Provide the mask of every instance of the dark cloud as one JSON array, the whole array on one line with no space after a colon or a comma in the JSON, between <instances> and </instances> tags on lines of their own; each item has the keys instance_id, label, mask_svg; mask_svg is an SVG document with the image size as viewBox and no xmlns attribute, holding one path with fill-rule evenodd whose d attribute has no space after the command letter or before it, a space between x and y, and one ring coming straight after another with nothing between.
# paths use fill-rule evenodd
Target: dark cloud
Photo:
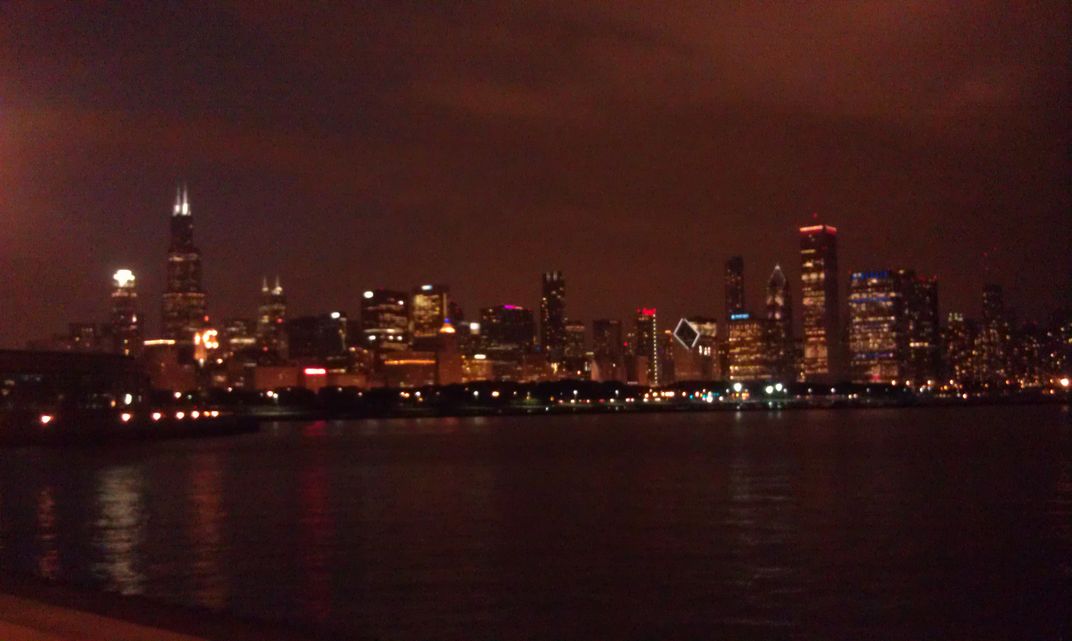
<instances>
[{"instance_id":1,"label":"dark cloud","mask_svg":"<svg viewBox=\"0 0 1072 641\"><path fill-rule=\"evenodd\" d=\"M164 264L166 220L175 181L189 181L214 316L251 315L260 274L281 272L297 312L358 307L359 291L368 286L448 281L468 308L505 301L535 305L540 270L566 270L572 317L625 316L636 304L659 305L667 315L720 309L720 264L730 253L744 254L752 304L758 303L761 282L776 261L796 273L796 227L815 211L842 230L843 270L903 264L940 276L944 309L975 311L982 280L1001 282L1023 314L1039 316L1067 300L1070 283L1069 10L1067 3L913 2L795 3L628 2L428 3L391 1L347 7L334 3L76 5L72 3L0 4L0 58L14 63L0 67L0 310L0 344L58 331L66 321L106 315L108 274L120 264L139 272L146 309L155 322Z\"/></svg>"}]
</instances>

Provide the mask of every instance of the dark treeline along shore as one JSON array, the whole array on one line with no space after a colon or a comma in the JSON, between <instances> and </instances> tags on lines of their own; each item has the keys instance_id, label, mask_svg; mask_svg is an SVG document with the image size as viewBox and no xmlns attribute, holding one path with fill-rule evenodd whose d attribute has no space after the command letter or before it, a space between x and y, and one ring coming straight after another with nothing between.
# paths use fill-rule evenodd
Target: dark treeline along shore
<instances>
[{"instance_id":1,"label":"dark treeline along shore","mask_svg":"<svg viewBox=\"0 0 1072 641\"><path fill-rule=\"evenodd\" d=\"M906 386L843 383L831 385L703 381L681 382L660 389L614 382L569 380L537 383L487 382L413 388L387 388L325 387L316 391L294 387L263 391L214 388L180 394L155 390L136 396L131 393L93 407L68 404L55 410L9 408L0 414L0 444L95 442L117 440L214 436L256 431L259 420L294 420L506 415L546 416L568 414L791 410L798 409L878 408L994 404L1068 403L1070 393L1039 389L1036 393L933 395Z\"/></svg>"}]
</instances>

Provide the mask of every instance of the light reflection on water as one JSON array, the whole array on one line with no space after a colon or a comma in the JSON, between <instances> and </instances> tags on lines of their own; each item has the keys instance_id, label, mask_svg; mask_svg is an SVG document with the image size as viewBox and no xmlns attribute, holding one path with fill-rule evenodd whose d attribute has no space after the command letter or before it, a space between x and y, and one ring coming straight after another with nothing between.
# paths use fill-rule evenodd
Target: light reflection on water
<instances>
[{"instance_id":1,"label":"light reflection on water","mask_svg":"<svg viewBox=\"0 0 1072 641\"><path fill-rule=\"evenodd\" d=\"M49 485L40 489L37 494L36 522L37 526L37 541L40 551L38 562L38 574L44 578L52 580L58 579L61 575L60 553L58 543L56 507L53 488Z\"/></svg>"},{"instance_id":2,"label":"light reflection on water","mask_svg":"<svg viewBox=\"0 0 1072 641\"><path fill-rule=\"evenodd\" d=\"M93 449L4 451L0 457L0 568L253 616L315 622L340 631L387 638L675 638L799 636L825 638L846 630L911 638L954 629L964 638L1026 636L1057 638L1072 598L1072 431L1062 409L1045 407L856 412L796 412L415 420L273 424L256 436Z\"/></svg>"},{"instance_id":3,"label":"light reflection on water","mask_svg":"<svg viewBox=\"0 0 1072 641\"><path fill-rule=\"evenodd\" d=\"M142 558L145 526L147 517L144 502L145 482L142 465L128 465L119 467L108 467L98 472L98 488L96 493L99 515L94 525L94 542L102 557L92 568L93 574L104 581L107 587L124 594L142 594L145 588Z\"/></svg>"},{"instance_id":4,"label":"light reflection on water","mask_svg":"<svg viewBox=\"0 0 1072 641\"><path fill-rule=\"evenodd\" d=\"M189 477L188 495L190 507L188 534L190 552L192 556L193 595L198 605L218 609L224 608L228 602L229 590L222 568L223 524L227 516L223 504L224 487L222 455L217 452L208 452L194 456Z\"/></svg>"}]
</instances>

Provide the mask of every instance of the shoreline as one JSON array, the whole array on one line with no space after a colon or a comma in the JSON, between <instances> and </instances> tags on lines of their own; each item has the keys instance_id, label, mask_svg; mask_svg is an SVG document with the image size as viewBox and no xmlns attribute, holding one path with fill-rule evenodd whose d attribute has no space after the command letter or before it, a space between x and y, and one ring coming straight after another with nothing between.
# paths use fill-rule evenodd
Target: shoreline
<instances>
[{"instance_id":1,"label":"shoreline","mask_svg":"<svg viewBox=\"0 0 1072 641\"><path fill-rule=\"evenodd\" d=\"M220 611L168 603L147 597L126 595L88 587L49 581L33 575L0 573L0 637L5 641L68 641L72 639L106 639L110 641L315 641L340 637L322 631L300 631L292 625L247 619Z\"/></svg>"},{"instance_id":2,"label":"shoreline","mask_svg":"<svg viewBox=\"0 0 1072 641\"><path fill-rule=\"evenodd\" d=\"M666 400L638 403L575 401L550 404L505 402L493 404L399 404L374 407L325 407L298 405L219 406L229 417L189 423L180 429L176 426L141 426L96 424L92 430L50 431L0 431L0 449L42 446L49 447L108 446L123 443L147 442L225 437L259 432L264 422L334 421L498 417L551 417L620 414L646 414L728 412L772 412L876 410L1035 406L1054 405L1067 407L1072 401L1067 395L1045 396L982 397L966 400L949 398L935 399L825 399L821 402L809 399L774 399L721 402L705 402L698 400ZM77 419L68 421L77 425Z\"/></svg>"},{"instance_id":3,"label":"shoreline","mask_svg":"<svg viewBox=\"0 0 1072 641\"><path fill-rule=\"evenodd\" d=\"M321 408L279 407L277 411L258 411L245 414L261 421L362 420L420 418L449 418L529 416L538 417L615 414L696 413L719 412L769 412L823 410L846 410L919 409L1061 405L1068 406L1072 400L1066 397L1043 398L1029 397L1024 398L1012 397L968 400L944 399L908 402L863 402L837 401L822 403L788 401L784 400L711 403L692 402L636 404L585 403L526 406L513 405L410 408L398 408L375 411L333 410Z\"/></svg>"}]
</instances>

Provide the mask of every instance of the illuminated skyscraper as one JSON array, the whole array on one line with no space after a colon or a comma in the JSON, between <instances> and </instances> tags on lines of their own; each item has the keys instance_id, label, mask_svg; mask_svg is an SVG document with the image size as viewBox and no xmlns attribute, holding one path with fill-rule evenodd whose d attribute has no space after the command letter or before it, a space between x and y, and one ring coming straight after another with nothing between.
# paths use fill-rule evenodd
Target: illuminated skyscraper
<instances>
[{"instance_id":1,"label":"illuminated skyscraper","mask_svg":"<svg viewBox=\"0 0 1072 641\"><path fill-rule=\"evenodd\" d=\"M659 355L660 349L657 325L657 309L641 307L636 309L635 326L636 340L634 350L634 356L646 358L647 378L647 384L651 386L660 386L660 370Z\"/></svg>"},{"instance_id":2,"label":"illuminated skyscraper","mask_svg":"<svg viewBox=\"0 0 1072 641\"><path fill-rule=\"evenodd\" d=\"M540 308L540 346L546 355L548 362L554 365L562 362L566 345L565 279L560 271L545 272L542 276L542 292Z\"/></svg>"},{"instance_id":3,"label":"illuminated skyscraper","mask_svg":"<svg viewBox=\"0 0 1072 641\"><path fill-rule=\"evenodd\" d=\"M262 298L257 321L257 340L259 348L264 352L276 355L282 359L286 359L288 355L288 349L286 325L286 317L287 303L279 277L277 276L273 287L269 287L266 277L262 282L261 294Z\"/></svg>"},{"instance_id":4,"label":"illuminated skyscraper","mask_svg":"<svg viewBox=\"0 0 1072 641\"><path fill-rule=\"evenodd\" d=\"M775 378L771 364L769 344L769 328L773 323L767 319L755 318L746 312L737 312L729 318L727 336L728 366L727 376L730 380L741 381L760 381Z\"/></svg>"},{"instance_id":5,"label":"illuminated skyscraper","mask_svg":"<svg viewBox=\"0 0 1072 641\"><path fill-rule=\"evenodd\" d=\"M410 333L412 338L413 350L434 350L439 341L439 333L448 319L448 311L450 307L449 294L449 288L444 285L424 284L413 289L409 308L410 318ZM454 318L449 319L454 322Z\"/></svg>"},{"instance_id":6,"label":"illuminated skyscraper","mask_svg":"<svg viewBox=\"0 0 1072 641\"><path fill-rule=\"evenodd\" d=\"M856 382L880 382L887 383L904 378L908 351L908 333L906 292L913 278L910 272L884 270L853 273L850 278L849 297L850 318L849 323L850 371L852 380Z\"/></svg>"},{"instance_id":7,"label":"illuminated skyscraper","mask_svg":"<svg viewBox=\"0 0 1072 641\"><path fill-rule=\"evenodd\" d=\"M725 263L725 295L726 315L727 319L731 316L745 311L745 293L743 273L743 258L739 256L733 256Z\"/></svg>"},{"instance_id":8,"label":"illuminated skyscraper","mask_svg":"<svg viewBox=\"0 0 1072 641\"><path fill-rule=\"evenodd\" d=\"M1008 372L1006 362L1010 340L1010 326L1004 303L1002 288L995 284L988 284L984 286L982 298L983 308L983 317L976 343L978 377L984 382L997 384L1005 380Z\"/></svg>"},{"instance_id":9,"label":"illuminated skyscraper","mask_svg":"<svg viewBox=\"0 0 1072 641\"><path fill-rule=\"evenodd\" d=\"M779 265L776 265L768 281L767 287L766 306L767 329L768 333L767 342L770 366L775 377L784 378L790 375L792 367L793 339L792 308L791 294L788 282Z\"/></svg>"},{"instance_id":10,"label":"illuminated skyscraper","mask_svg":"<svg viewBox=\"0 0 1072 641\"><path fill-rule=\"evenodd\" d=\"M961 384L972 383L976 378L974 349L978 330L976 323L970 319L966 319L962 313L950 312L947 318L945 341L946 376L951 380Z\"/></svg>"},{"instance_id":11,"label":"illuminated skyscraper","mask_svg":"<svg viewBox=\"0 0 1072 641\"><path fill-rule=\"evenodd\" d=\"M897 380L923 385L936 380L939 372L939 354L937 282L935 278L920 278L911 270L900 269L853 273L850 280L849 302L850 314L850 374L855 382L890 382Z\"/></svg>"},{"instance_id":12,"label":"illuminated skyscraper","mask_svg":"<svg viewBox=\"0 0 1072 641\"><path fill-rule=\"evenodd\" d=\"M408 346L409 317L407 307L408 296L402 292L382 289L366 290L363 294L361 310L362 344L364 348L376 352L405 350Z\"/></svg>"},{"instance_id":13,"label":"illuminated skyscraper","mask_svg":"<svg viewBox=\"0 0 1072 641\"><path fill-rule=\"evenodd\" d=\"M194 245L193 232L193 219L188 199L186 187L176 193L176 200L170 220L170 242L168 251L166 284L163 296L162 322L164 338L175 340L181 349L192 345L194 334L206 326L206 314L205 295L202 284L201 251Z\"/></svg>"},{"instance_id":14,"label":"illuminated skyscraper","mask_svg":"<svg viewBox=\"0 0 1072 641\"><path fill-rule=\"evenodd\" d=\"M111 330L114 351L127 356L137 356L141 352L142 340L141 317L137 309L137 294L134 274L128 269L119 269L113 276L113 288L111 294Z\"/></svg>"},{"instance_id":15,"label":"illuminated skyscraper","mask_svg":"<svg viewBox=\"0 0 1072 641\"><path fill-rule=\"evenodd\" d=\"M814 225L800 228L801 242L801 264L804 347L802 369L805 380L828 381L835 379L839 375L840 355L840 336L836 228L826 225Z\"/></svg>"}]
</instances>

